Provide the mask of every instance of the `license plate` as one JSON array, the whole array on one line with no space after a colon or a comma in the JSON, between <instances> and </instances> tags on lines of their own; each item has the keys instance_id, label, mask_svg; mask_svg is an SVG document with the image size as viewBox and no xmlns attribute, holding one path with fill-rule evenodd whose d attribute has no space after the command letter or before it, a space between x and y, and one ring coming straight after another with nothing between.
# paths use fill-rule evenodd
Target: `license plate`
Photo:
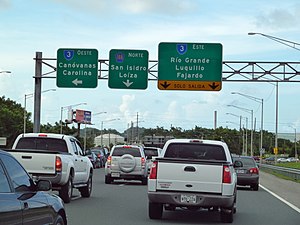
<instances>
[{"instance_id":1,"label":"license plate","mask_svg":"<svg viewBox=\"0 0 300 225\"><path fill-rule=\"evenodd\" d=\"M112 172L111 177L120 177L120 173L113 173Z\"/></svg>"},{"instance_id":2,"label":"license plate","mask_svg":"<svg viewBox=\"0 0 300 225\"><path fill-rule=\"evenodd\" d=\"M181 203L196 203L196 195L181 195Z\"/></svg>"},{"instance_id":3,"label":"license plate","mask_svg":"<svg viewBox=\"0 0 300 225\"><path fill-rule=\"evenodd\" d=\"M243 170L237 170L236 172L241 174L246 172Z\"/></svg>"}]
</instances>

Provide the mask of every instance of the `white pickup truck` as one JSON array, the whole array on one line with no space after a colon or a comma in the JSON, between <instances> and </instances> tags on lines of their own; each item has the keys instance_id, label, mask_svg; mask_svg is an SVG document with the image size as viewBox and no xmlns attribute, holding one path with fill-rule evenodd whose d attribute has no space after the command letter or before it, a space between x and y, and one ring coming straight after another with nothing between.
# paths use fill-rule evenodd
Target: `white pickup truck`
<instances>
[{"instance_id":1,"label":"white pickup truck","mask_svg":"<svg viewBox=\"0 0 300 225\"><path fill-rule=\"evenodd\" d=\"M221 218L222 222L233 223L233 215L236 211L237 177L234 168L241 166L241 161L236 161L234 166L232 161L231 154L225 142L218 141L193 139L173 139L166 142L160 156L153 161L148 180L148 201L149 199L148 211L150 219L160 219L163 214L163 209L168 210L174 210L178 207L193 210L203 209L220 211Z\"/></svg>"},{"instance_id":2,"label":"white pickup truck","mask_svg":"<svg viewBox=\"0 0 300 225\"><path fill-rule=\"evenodd\" d=\"M37 180L40 179L46 179L51 181L53 190L59 190L59 196L63 199L65 203L69 203L71 200L73 188L78 188L83 198L84 197L90 197L92 189L92 185L93 167L91 162L88 157L84 156L84 154L79 141L75 137L61 134L39 133L28 133L24 134L20 134L16 139L11 150L8 150L23 166L32 177Z\"/></svg>"}]
</instances>

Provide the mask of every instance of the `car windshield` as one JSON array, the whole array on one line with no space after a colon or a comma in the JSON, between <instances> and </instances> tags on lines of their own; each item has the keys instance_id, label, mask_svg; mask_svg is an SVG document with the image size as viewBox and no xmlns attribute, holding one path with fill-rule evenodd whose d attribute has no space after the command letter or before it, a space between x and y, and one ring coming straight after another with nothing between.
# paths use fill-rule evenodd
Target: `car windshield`
<instances>
[{"instance_id":1,"label":"car windshield","mask_svg":"<svg viewBox=\"0 0 300 225\"><path fill-rule=\"evenodd\" d=\"M147 157L148 156L158 156L158 150L153 148L149 148L145 147L144 150L144 151Z\"/></svg>"},{"instance_id":2,"label":"car windshield","mask_svg":"<svg viewBox=\"0 0 300 225\"><path fill-rule=\"evenodd\" d=\"M113 156L123 156L125 154L129 154L133 156L134 157L141 157L140 149L135 147L116 147L113 152L112 155Z\"/></svg>"},{"instance_id":3,"label":"car windshield","mask_svg":"<svg viewBox=\"0 0 300 225\"><path fill-rule=\"evenodd\" d=\"M226 158L224 150L222 146L214 145L197 144L185 143L174 143L169 145L166 151L165 156L165 157L174 158L194 159L215 160L226 160Z\"/></svg>"},{"instance_id":4,"label":"car windshield","mask_svg":"<svg viewBox=\"0 0 300 225\"><path fill-rule=\"evenodd\" d=\"M67 146L65 140L61 139L48 138L38 137L24 137L20 139L16 147L16 149L35 149L49 151L68 152Z\"/></svg>"},{"instance_id":5,"label":"car windshield","mask_svg":"<svg viewBox=\"0 0 300 225\"><path fill-rule=\"evenodd\" d=\"M100 150L91 150L92 152L98 155L102 155L101 156L105 154Z\"/></svg>"}]
</instances>

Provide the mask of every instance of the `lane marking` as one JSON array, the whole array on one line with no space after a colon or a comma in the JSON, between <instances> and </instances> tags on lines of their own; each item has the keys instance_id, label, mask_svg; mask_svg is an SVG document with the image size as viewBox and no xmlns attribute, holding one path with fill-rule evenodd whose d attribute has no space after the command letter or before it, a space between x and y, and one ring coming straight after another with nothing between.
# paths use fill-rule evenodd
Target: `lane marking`
<instances>
[{"instance_id":1,"label":"lane marking","mask_svg":"<svg viewBox=\"0 0 300 225\"><path fill-rule=\"evenodd\" d=\"M260 184L259 186L264 189L264 190L268 192L275 197L290 207L299 213L300 213L300 209L296 206L289 202L284 199L270 190Z\"/></svg>"}]
</instances>

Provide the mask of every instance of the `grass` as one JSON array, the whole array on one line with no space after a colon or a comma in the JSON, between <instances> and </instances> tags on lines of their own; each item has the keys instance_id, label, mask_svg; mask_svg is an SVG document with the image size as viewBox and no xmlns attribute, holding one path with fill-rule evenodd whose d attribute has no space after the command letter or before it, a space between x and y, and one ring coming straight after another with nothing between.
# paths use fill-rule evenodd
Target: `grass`
<instances>
[{"instance_id":1,"label":"grass","mask_svg":"<svg viewBox=\"0 0 300 225\"><path fill-rule=\"evenodd\" d=\"M294 179L283 175L271 170L267 169L262 169L262 171L269 173L278 177L282 179L290 180L295 182L300 183L300 180L298 179ZM278 166L288 168L300 169L300 162L291 162L289 163L277 163L276 166Z\"/></svg>"},{"instance_id":2,"label":"grass","mask_svg":"<svg viewBox=\"0 0 300 225\"><path fill-rule=\"evenodd\" d=\"M263 169L264 172L269 173L279 178L292 181L299 183L300 183L300 180L298 179L294 179L283 175L275 172L274 171L266 170Z\"/></svg>"},{"instance_id":3,"label":"grass","mask_svg":"<svg viewBox=\"0 0 300 225\"><path fill-rule=\"evenodd\" d=\"M277 163L276 166L279 166L289 168L300 169L300 162L291 162L289 163Z\"/></svg>"}]
</instances>

